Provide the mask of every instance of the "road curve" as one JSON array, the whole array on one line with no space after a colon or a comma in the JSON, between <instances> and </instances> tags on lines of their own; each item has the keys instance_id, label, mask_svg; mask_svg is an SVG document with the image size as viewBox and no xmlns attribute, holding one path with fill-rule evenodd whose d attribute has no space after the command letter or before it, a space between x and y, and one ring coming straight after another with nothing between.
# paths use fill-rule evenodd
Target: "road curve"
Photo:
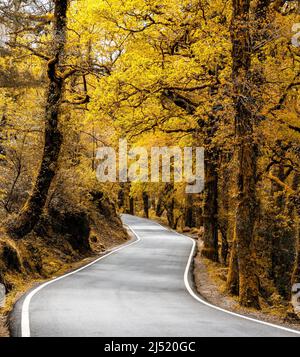
<instances>
[{"instance_id":1,"label":"road curve","mask_svg":"<svg viewBox=\"0 0 300 357\"><path fill-rule=\"evenodd\" d=\"M188 289L188 283L184 277L193 246L192 240L166 229L150 220L124 215L122 220L137 234L138 240L78 271L43 285L30 292L17 302L11 316L11 331L13 336L52 337L160 337L250 336L300 336L295 333L232 315L207 305L196 299Z\"/></svg>"}]
</instances>

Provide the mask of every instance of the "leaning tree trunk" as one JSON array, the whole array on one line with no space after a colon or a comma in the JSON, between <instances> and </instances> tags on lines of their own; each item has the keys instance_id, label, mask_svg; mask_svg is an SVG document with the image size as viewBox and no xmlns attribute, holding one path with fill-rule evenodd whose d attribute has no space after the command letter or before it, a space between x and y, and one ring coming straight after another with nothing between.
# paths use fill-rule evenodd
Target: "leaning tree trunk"
<instances>
[{"instance_id":1,"label":"leaning tree trunk","mask_svg":"<svg viewBox=\"0 0 300 357\"><path fill-rule=\"evenodd\" d=\"M233 0L233 13L231 30L232 46L233 44L232 55L233 65L232 74L234 94L233 98L236 112L235 119L235 126L237 143L238 165L238 192L235 230L239 271L239 286L240 302L242 306L259 308L258 279L255 273L255 258L253 254L253 246L255 219L257 207L256 188L257 166L257 149L254 141L253 128L253 116L249 107L251 100L251 92L249 80L251 61L250 26L249 22L250 0Z\"/></svg>"},{"instance_id":2,"label":"leaning tree trunk","mask_svg":"<svg viewBox=\"0 0 300 357\"><path fill-rule=\"evenodd\" d=\"M57 171L59 155L62 143L62 135L59 126L59 115L63 93L64 77L59 75L58 67L64 54L66 40L68 0L55 0L53 38L53 51L52 58L48 63L48 76L49 82L47 94L47 98L45 112L45 122L44 149L41 163L34 187L32 193L20 213L15 223L9 228L13 236L20 238L31 232L38 221L46 202L50 186Z\"/></svg>"}]
</instances>

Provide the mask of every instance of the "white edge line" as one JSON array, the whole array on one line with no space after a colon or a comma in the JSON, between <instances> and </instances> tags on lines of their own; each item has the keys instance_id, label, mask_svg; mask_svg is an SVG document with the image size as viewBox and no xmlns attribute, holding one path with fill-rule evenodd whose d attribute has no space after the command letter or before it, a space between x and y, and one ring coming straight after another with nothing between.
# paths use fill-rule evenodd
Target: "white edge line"
<instances>
[{"instance_id":1,"label":"white edge line","mask_svg":"<svg viewBox=\"0 0 300 357\"><path fill-rule=\"evenodd\" d=\"M35 295L44 288L49 285L53 283L75 274L95 264L101 260L121 250L130 246L138 243L141 239L134 233L137 240L131 243L124 244L119 247L112 250L108 253L104 255L90 263L76 270L49 281L41 285L29 293L26 297L22 305L21 320L21 337L30 337L30 327L29 310L30 302L34 295ZM126 226L132 231L133 231L128 225L124 224Z\"/></svg>"},{"instance_id":2,"label":"white edge line","mask_svg":"<svg viewBox=\"0 0 300 357\"><path fill-rule=\"evenodd\" d=\"M300 335L300 331L288 328L274 324L270 323L243 315L230 311L214 305L202 299L199 295L195 293L193 289L190 285L189 278L190 271L194 256L195 256L196 242L195 240L188 236L184 235L172 230L167 228L156 222L155 222L165 229L179 236L190 240L193 244L191 252L189 257L184 275L184 281L186 288L192 297L203 304L213 309L218 310L227 314L260 324L271 327L276 328L288 332Z\"/></svg>"},{"instance_id":3,"label":"white edge line","mask_svg":"<svg viewBox=\"0 0 300 357\"><path fill-rule=\"evenodd\" d=\"M21 326L21 337L30 337L30 331L29 308L30 302L33 296L41 290L47 286L64 278L77 273L95 264L101 260L125 248L135 244L141 241L141 239L137 233L129 225L125 225L133 232L137 239L137 240L131 243L122 245L122 246L113 250L90 263L74 271L49 281L41 285L29 293L26 297L22 305ZM189 280L189 275L191 267L195 253L196 243L192 238L169 229L156 222L152 222L159 225L165 230L167 230L183 238L188 239L193 243L190 255L187 264L184 275L184 281L186 288L192 297L201 303L209 307L227 314L267 326L279 329L287 332L294 333L300 335L300 331L295 330L287 328L281 326L256 319L252 318L221 308L209 303L198 296L194 291L190 285Z\"/></svg>"}]
</instances>

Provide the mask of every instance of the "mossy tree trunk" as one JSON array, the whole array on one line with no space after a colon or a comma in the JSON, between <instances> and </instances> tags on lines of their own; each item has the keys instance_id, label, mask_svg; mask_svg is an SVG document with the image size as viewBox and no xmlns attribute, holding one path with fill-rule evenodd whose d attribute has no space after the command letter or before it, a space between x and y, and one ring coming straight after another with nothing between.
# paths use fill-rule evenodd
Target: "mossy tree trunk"
<instances>
[{"instance_id":1,"label":"mossy tree trunk","mask_svg":"<svg viewBox=\"0 0 300 357\"><path fill-rule=\"evenodd\" d=\"M67 20L68 0L55 0L53 35L53 49L52 58L48 63L48 78L49 82L48 86L45 113L44 149L42 159L36 180L31 195L22 209L15 223L10 228L10 233L16 237L21 238L30 233L38 221L46 202L50 186L57 171L59 155L62 143L62 135L59 126L59 117L65 79L59 73L58 69L63 57L65 48L67 27Z\"/></svg>"},{"instance_id":2,"label":"mossy tree trunk","mask_svg":"<svg viewBox=\"0 0 300 357\"><path fill-rule=\"evenodd\" d=\"M259 308L259 297L258 288L259 284L255 268L255 258L253 254L253 245L255 221L257 207L256 188L257 166L257 150L253 133L253 125L254 119L250 107L252 101L251 94L251 83L249 79L251 63L250 15L250 0L233 0L233 10L231 30L232 46L232 54L233 66L232 70L233 88L234 92L233 97L236 115L235 116L235 126L237 145L238 169L238 176L237 180L238 190L237 208L235 226L236 242L239 272L239 290L240 302L242 306Z\"/></svg>"}]
</instances>

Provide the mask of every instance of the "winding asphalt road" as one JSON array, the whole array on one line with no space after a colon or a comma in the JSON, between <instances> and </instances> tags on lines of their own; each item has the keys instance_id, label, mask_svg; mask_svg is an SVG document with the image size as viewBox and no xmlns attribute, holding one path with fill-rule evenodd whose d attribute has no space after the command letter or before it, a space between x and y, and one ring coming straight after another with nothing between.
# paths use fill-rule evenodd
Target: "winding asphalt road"
<instances>
[{"instance_id":1,"label":"winding asphalt road","mask_svg":"<svg viewBox=\"0 0 300 357\"><path fill-rule=\"evenodd\" d=\"M191 239L175 233L149 220L125 215L123 220L137 236L137 240L78 271L42 285L25 295L16 305L11 317L12 336L55 337L75 337L79 336L116 337L178 337L233 336L297 336L296 333L232 315L208 305L195 295L188 280L189 265L193 256L194 243Z\"/></svg>"}]
</instances>

